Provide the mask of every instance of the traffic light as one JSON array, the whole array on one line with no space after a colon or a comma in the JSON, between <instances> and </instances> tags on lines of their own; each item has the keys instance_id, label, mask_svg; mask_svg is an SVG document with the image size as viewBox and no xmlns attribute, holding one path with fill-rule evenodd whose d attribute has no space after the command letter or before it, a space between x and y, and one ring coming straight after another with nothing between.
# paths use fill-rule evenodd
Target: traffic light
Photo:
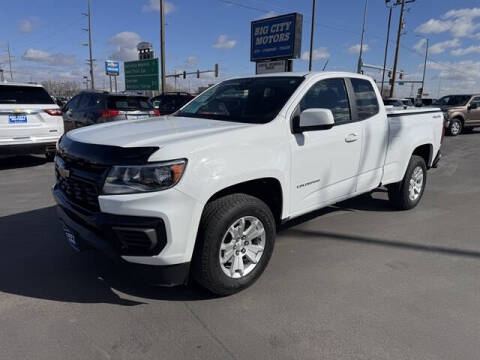
<instances>
[{"instance_id":1,"label":"traffic light","mask_svg":"<svg viewBox=\"0 0 480 360\"><path fill-rule=\"evenodd\" d=\"M197 76L197 78L200 78L200 72L198 69L196 74Z\"/></svg>"},{"instance_id":2,"label":"traffic light","mask_svg":"<svg viewBox=\"0 0 480 360\"><path fill-rule=\"evenodd\" d=\"M183 71L183 79L186 79L186 71Z\"/></svg>"},{"instance_id":3,"label":"traffic light","mask_svg":"<svg viewBox=\"0 0 480 360\"><path fill-rule=\"evenodd\" d=\"M391 78L392 76L392 71L389 71L388 73L388 77Z\"/></svg>"},{"instance_id":4,"label":"traffic light","mask_svg":"<svg viewBox=\"0 0 480 360\"><path fill-rule=\"evenodd\" d=\"M418 90L418 94L417 92L418 97L422 97L423 93L423 89L421 86Z\"/></svg>"},{"instance_id":5,"label":"traffic light","mask_svg":"<svg viewBox=\"0 0 480 360\"><path fill-rule=\"evenodd\" d=\"M402 80L404 75L404 73L402 70L399 74L399 79Z\"/></svg>"},{"instance_id":6,"label":"traffic light","mask_svg":"<svg viewBox=\"0 0 480 360\"><path fill-rule=\"evenodd\" d=\"M215 64L215 68L214 73L215 71L215 77L218 77L219 71L219 69L218 64Z\"/></svg>"}]
</instances>

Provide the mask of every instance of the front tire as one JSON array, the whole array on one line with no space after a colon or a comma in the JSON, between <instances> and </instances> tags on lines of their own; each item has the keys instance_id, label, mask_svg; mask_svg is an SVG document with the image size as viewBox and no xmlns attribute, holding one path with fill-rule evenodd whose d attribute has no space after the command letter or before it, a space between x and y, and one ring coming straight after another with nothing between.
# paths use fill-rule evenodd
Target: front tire
<instances>
[{"instance_id":1,"label":"front tire","mask_svg":"<svg viewBox=\"0 0 480 360\"><path fill-rule=\"evenodd\" d=\"M425 160L421 157L414 154L411 158L404 177L402 181L388 186L388 193L390 202L397 208L401 210L408 210L417 206L423 195L426 184L427 176L427 170Z\"/></svg>"},{"instance_id":2,"label":"front tire","mask_svg":"<svg viewBox=\"0 0 480 360\"><path fill-rule=\"evenodd\" d=\"M232 194L217 199L207 204L201 221L197 243L192 261L192 277L202 286L214 293L220 295L230 295L251 286L263 272L269 261L274 248L275 232L275 220L269 207L261 200L252 196L244 194Z\"/></svg>"},{"instance_id":3,"label":"front tire","mask_svg":"<svg viewBox=\"0 0 480 360\"><path fill-rule=\"evenodd\" d=\"M449 127L449 134L452 136L456 136L462 133L463 125L460 119L456 118L455 118L451 120Z\"/></svg>"}]
</instances>

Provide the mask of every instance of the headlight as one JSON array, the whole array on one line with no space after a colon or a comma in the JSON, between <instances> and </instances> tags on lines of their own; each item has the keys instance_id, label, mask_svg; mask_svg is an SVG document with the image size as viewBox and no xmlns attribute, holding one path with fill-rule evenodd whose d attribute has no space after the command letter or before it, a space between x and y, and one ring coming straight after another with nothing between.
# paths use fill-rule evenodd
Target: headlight
<instances>
[{"instance_id":1,"label":"headlight","mask_svg":"<svg viewBox=\"0 0 480 360\"><path fill-rule=\"evenodd\" d=\"M186 158L177 160L138 166L114 166L110 171L105 181L103 188L103 194L123 194L155 191L164 190L172 187L178 183L184 172L187 162Z\"/></svg>"}]
</instances>

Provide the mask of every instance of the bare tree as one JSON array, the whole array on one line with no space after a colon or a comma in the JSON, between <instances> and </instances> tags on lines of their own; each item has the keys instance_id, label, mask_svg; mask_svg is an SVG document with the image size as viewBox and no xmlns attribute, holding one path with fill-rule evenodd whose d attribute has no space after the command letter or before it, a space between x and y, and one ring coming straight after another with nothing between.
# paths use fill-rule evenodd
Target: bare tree
<instances>
[{"instance_id":1,"label":"bare tree","mask_svg":"<svg viewBox=\"0 0 480 360\"><path fill-rule=\"evenodd\" d=\"M42 86L43 85L50 95L57 97L72 97L80 91L80 87L78 82L72 81L65 81L47 80L42 82Z\"/></svg>"}]
</instances>

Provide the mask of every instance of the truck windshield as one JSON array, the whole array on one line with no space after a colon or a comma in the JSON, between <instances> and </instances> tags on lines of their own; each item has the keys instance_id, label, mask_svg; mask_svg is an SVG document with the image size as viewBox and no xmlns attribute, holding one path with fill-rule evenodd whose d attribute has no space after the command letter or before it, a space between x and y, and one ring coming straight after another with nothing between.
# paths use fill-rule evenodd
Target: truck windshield
<instances>
[{"instance_id":1,"label":"truck windshield","mask_svg":"<svg viewBox=\"0 0 480 360\"><path fill-rule=\"evenodd\" d=\"M203 93L181 110L176 116L183 116L199 118L204 118L227 121L260 124L269 122L275 118L290 97L304 79L304 77L300 77L279 76L277 77L265 77L237 79L225 81Z\"/></svg>"},{"instance_id":2,"label":"truck windshield","mask_svg":"<svg viewBox=\"0 0 480 360\"><path fill-rule=\"evenodd\" d=\"M443 97L438 101L440 106L464 106L468 102L471 97L471 95L454 95L452 96L445 96Z\"/></svg>"}]
</instances>

